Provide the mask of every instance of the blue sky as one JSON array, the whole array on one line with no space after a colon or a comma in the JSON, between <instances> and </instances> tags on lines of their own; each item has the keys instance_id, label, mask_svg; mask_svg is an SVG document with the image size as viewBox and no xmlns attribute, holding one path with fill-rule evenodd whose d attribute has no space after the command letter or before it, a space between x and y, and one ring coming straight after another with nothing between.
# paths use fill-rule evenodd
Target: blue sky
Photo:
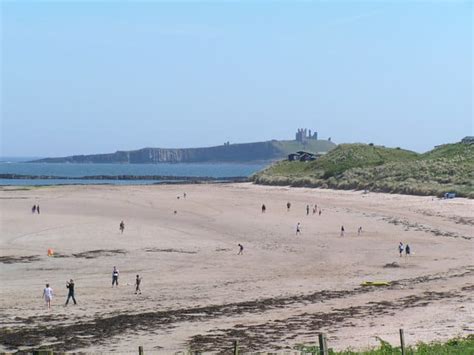
<instances>
[{"instance_id":1,"label":"blue sky","mask_svg":"<svg viewBox=\"0 0 474 355\"><path fill-rule=\"evenodd\" d=\"M56 2L2 1L1 64L1 154L5 156L54 156L95 153L146 147L192 147L277 139L292 139L297 127L308 127L337 142L367 142L425 152L437 144L456 141L473 132L472 100L472 59L473 7L470 1L420 2L269 2L135 2L104 1Z\"/></svg>"}]
</instances>

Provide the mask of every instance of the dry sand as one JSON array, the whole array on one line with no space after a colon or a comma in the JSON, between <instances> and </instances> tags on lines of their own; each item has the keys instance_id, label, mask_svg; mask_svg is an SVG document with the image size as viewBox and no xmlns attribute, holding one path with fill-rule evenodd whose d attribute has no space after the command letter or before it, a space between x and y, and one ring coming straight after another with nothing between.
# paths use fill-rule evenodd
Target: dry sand
<instances>
[{"instance_id":1,"label":"dry sand","mask_svg":"<svg viewBox=\"0 0 474 355\"><path fill-rule=\"evenodd\" d=\"M0 350L29 349L50 344L56 349L92 352L133 352L142 344L147 352L171 353L181 350L226 351L237 338L244 350L273 350L292 349L299 343L315 343L319 331L327 332L329 345L337 349L349 347L363 348L377 343L376 336L398 344L398 328L405 328L407 344L444 339L473 332L472 292L474 288L474 273L472 229L474 222L473 201L464 199L442 200L436 198L340 191L256 186L249 184L132 186L73 186L34 188L29 189L5 187L0 191L1 223L1 311ZM65 281L75 279L77 306L64 307L67 292ZM47 281L55 291L52 309L48 311L40 295ZM414 255L400 258L397 249L399 241L410 244ZM390 287L360 287L362 281L392 280ZM119 288L111 288L111 272L115 264L120 271ZM133 294L135 274L143 276L141 296ZM306 215L306 204L322 207L322 215ZM41 207L41 214L31 214L31 206L37 202ZM294 236L297 222L302 224L302 235ZM244 245L244 255L238 257L238 242ZM121 220L125 222L125 233L121 235L118 228ZM48 248L54 249L56 257L47 257ZM346 236L340 237L341 224L345 226ZM260 209L263 202L268 208L264 215ZM292 202L291 211L286 210L286 201ZM356 235L360 225L364 233ZM393 263L400 267L383 267Z\"/></svg>"}]
</instances>

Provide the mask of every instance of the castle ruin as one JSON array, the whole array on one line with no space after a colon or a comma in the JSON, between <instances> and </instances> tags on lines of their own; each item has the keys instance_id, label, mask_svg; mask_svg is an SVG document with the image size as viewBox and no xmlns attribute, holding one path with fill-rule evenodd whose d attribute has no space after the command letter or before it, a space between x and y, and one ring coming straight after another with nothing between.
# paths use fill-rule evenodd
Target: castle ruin
<instances>
[{"instance_id":1,"label":"castle ruin","mask_svg":"<svg viewBox=\"0 0 474 355\"><path fill-rule=\"evenodd\" d=\"M307 140L317 140L318 138L318 132L314 131L316 132L312 133L311 129L301 128L297 130L295 137L296 141L301 142L303 142Z\"/></svg>"}]
</instances>

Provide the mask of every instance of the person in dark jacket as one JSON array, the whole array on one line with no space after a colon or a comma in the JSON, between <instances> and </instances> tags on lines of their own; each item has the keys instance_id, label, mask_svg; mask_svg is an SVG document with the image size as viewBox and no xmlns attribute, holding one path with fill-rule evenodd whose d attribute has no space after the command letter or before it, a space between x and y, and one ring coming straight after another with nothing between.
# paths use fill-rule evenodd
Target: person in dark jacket
<instances>
[{"instance_id":1,"label":"person in dark jacket","mask_svg":"<svg viewBox=\"0 0 474 355\"><path fill-rule=\"evenodd\" d=\"M75 305L77 304L77 303L75 299L74 293L74 289L75 285L73 280L72 279L68 282L66 282L66 286L68 290L68 294L67 299L65 305L66 307L71 297Z\"/></svg>"}]
</instances>

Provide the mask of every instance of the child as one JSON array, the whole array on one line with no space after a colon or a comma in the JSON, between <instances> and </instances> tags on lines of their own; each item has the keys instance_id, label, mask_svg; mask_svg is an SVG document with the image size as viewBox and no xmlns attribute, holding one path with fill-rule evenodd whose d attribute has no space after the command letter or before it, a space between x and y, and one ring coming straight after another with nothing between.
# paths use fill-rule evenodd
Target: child
<instances>
[{"instance_id":1,"label":"child","mask_svg":"<svg viewBox=\"0 0 474 355\"><path fill-rule=\"evenodd\" d=\"M400 242L398 248L399 252L399 256L402 257L403 249L404 251L404 246L402 242Z\"/></svg>"},{"instance_id":2,"label":"child","mask_svg":"<svg viewBox=\"0 0 474 355\"><path fill-rule=\"evenodd\" d=\"M243 245L239 243L238 246L239 246L239 250L238 255L243 255L243 249L244 249Z\"/></svg>"},{"instance_id":3,"label":"child","mask_svg":"<svg viewBox=\"0 0 474 355\"><path fill-rule=\"evenodd\" d=\"M46 286L43 292L43 296L46 302L47 308L50 309L51 307L51 303L53 296L53 290L48 283Z\"/></svg>"}]
</instances>

